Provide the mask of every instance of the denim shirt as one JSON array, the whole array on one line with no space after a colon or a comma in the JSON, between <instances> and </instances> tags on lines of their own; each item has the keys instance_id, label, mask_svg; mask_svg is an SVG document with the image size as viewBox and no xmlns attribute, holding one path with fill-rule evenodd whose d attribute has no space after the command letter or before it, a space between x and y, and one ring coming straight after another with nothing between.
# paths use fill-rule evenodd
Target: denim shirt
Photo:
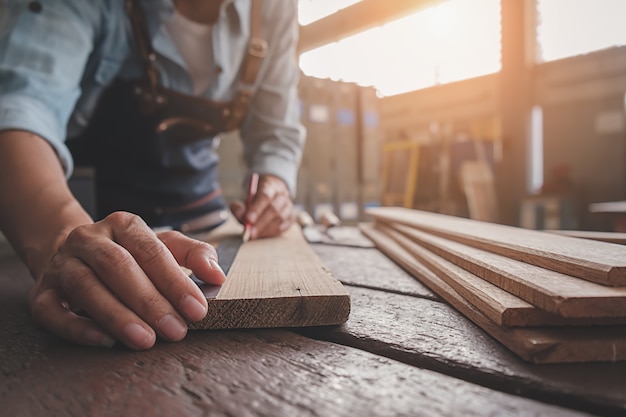
<instances>
[{"instance_id":1,"label":"denim shirt","mask_svg":"<svg viewBox=\"0 0 626 417\"><path fill-rule=\"evenodd\" d=\"M103 89L118 77L124 79L137 79L143 75L140 60L134 51L132 33L122 0L0 0L0 130L17 129L33 132L48 141L56 151L68 177L74 168L71 155L65 144L66 138L78 135L87 124ZM240 133L244 144L244 158L250 171L276 175L284 180L293 194L304 142L304 130L299 121L297 86L299 73L295 52L298 35L296 0L265 0L263 13L264 35L269 47L257 79L255 95ZM213 83L202 96L217 101L231 101L237 89L239 72L246 54L249 36L250 0L225 0L212 32ZM174 13L172 0L141 0L157 60L162 85L187 94L192 94L192 80L185 63L163 25Z\"/></svg>"}]
</instances>

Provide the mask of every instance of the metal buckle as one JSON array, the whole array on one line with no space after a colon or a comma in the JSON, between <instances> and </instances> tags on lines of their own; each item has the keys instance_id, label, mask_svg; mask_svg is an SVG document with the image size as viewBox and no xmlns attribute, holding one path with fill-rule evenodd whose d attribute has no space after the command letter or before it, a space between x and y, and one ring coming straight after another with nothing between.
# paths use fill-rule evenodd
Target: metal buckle
<instances>
[{"instance_id":1,"label":"metal buckle","mask_svg":"<svg viewBox=\"0 0 626 417\"><path fill-rule=\"evenodd\" d=\"M213 130L213 126L206 122L199 120L191 118L185 117L173 117L162 120L156 127L155 130L158 133L162 133L174 127L179 126L187 126L192 127L200 131L204 132L209 133Z\"/></svg>"},{"instance_id":2,"label":"metal buckle","mask_svg":"<svg viewBox=\"0 0 626 417\"><path fill-rule=\"evenodd\" d=\"M268 47L268 43L264 39L256 38L251 38L248 50L248 53L253 56L260 58L264 58L266 55Z\"/></svg>"}]
</instances>

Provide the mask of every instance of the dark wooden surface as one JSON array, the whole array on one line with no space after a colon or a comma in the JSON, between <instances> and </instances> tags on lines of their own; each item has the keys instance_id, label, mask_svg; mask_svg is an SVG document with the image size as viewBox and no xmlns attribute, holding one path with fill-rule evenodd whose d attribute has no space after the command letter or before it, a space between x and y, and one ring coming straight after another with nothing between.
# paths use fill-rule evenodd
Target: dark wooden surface
<instances>
[{"instance_id":1,"label":"dark wooden surface","mask_svg":"<svg viewBox=\"0 0 626 417\"><path fill-rule=\"evenodd\" d=\"M314 245L314 249L336 278L344 282L352 298L352 313L347 323L340 327L230 331L192 331L182 343L159 342L152 350L137 353L116 345L113 349L87 348L66 343L34 327L24 301L31 281L24 266L11 254L0 255L0 416L111 416L134 415L157 416L215 415L232 416L417 416L620 415L626 414L626 364L532 365L522 362L376 250Z\"/></svg>"}]
</instances>

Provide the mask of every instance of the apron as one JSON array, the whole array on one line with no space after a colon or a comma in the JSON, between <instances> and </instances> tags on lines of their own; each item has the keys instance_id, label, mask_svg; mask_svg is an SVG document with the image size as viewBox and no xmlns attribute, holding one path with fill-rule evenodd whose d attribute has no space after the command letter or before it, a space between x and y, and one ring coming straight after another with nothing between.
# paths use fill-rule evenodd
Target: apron
<instances>
[{"instance_id":1,"label":"apron","mask_svg":"<svg viewBox=\"0 0 626 417\"><path fill-rule=\"evenodd\" d=\"M186 232L195 232L212 228L224 222L228 216L224 199L217 178L217 134L241 127L254 91L254 82L268 46L261 36L262 6L260 1L252 0L250 41L237 92L232 102L216 102L180 93L160 85L156 63L156 54L152 48L149 34L137 0L127 0L126 5L137 49L142 58L144 79L132 81L117 79L103 91L87 128L76 138L66 141L77 165L94 166L97 218L103 218L115 211L130 211L140 216L152 227L169 227Z\"/></svg>"}]
</instances>

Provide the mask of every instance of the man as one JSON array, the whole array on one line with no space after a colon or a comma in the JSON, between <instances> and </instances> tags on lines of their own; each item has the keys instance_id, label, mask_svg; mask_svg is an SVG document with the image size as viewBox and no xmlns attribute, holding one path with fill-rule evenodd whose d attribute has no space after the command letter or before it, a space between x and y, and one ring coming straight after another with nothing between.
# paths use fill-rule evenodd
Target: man
<instances>
[{"instance_id":1,"label":"man","mask_svg":"<svg viewBox=\"0 0 626 417\"><path fill-rule=\"evenodd\" d=\"M103 0L85 2L80 0L0 0L0 227L36 279L29 300L34 322L64 338L84 345L111 346L118 340L133 349L150 349L158 336L168 341L180 341L187 333L186 320L200 320L206 315L207 303L198 288L178 267L187 266L203 281L219 284L225 280L212 247L175 231L156 233L150 227L169 226L184 232L211 228L223 221L224 202L216 178L215 135L240 126L249 173L260 173L258 194L249 208L239 201L230 206L237 220L251 223L251 239L278 235L292 223L292 200L303 143L303 130L298 121L296 89L298 72L295 60L297 29L295 0ZM71 194L65 182L75 163L95 165L99 214L95 222Z\"/></svg>"}]
</instances>

